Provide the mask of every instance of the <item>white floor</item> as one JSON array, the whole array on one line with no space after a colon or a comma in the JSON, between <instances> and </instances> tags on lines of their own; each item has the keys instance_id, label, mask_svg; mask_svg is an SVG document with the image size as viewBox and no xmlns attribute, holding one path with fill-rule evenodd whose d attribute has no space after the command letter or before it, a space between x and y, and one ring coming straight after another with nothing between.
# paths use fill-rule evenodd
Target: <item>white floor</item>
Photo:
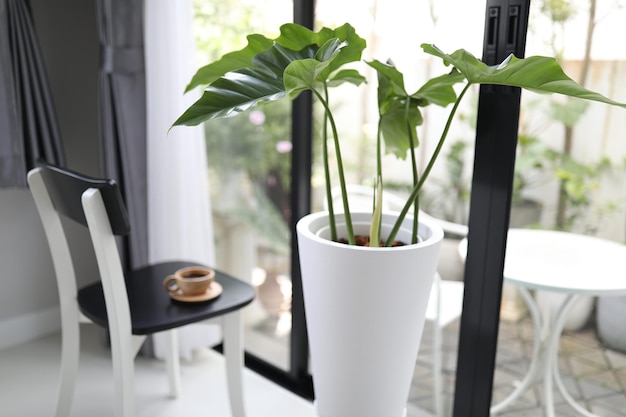
<instances>
[{"instance_id":1,"label":"white floor","mask_svg":"<svg viewBox=\"0 0 626 417\"><path fill-rule=\"evenodd\" d=\"M136 364L136 417L200 417L230 417L222 356L212 350L197 352L193 360L181 362L182 395L176 399L169 398L164 366L161 361L138 357ZM60 354L60 334L56 334L19 346L0 350L0 417L52 417L54 413L56 388ZM81 330L82 347L78 380L71 417L111 417L113 413L113 386L109 352L103 345L98 329L92 325L82 325ZM244 388L245 404L248 417L315 417L311 403L291 393L246 368L244 372Z\"/></svg>"}]
</instances>

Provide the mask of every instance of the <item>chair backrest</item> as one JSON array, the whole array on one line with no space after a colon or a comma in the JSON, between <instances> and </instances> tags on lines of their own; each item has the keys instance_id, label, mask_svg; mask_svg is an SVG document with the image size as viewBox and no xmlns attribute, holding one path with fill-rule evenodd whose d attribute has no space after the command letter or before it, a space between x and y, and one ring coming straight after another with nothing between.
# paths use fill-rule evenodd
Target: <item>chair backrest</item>
<instances>
[{"instance_id":1,"label":"chair backrest","mask_svg":"<svg viewBox=\"0 0 626 417\"><path fill-rule=\"evenodd\" d=\"M43 179L48 194L55 208L58 213L88 227L81 201L83 193L91 188L99 190L101 194L111 225L112 230L115 235L125 235L129 233L130 227L128 215L119 187L115 181L110 179L100 179L85 176L76 172L45 163L39 163L39 171Z\"/></svg>"},{"instance_id":2,"label":"chair backrest","mask_svg":"<svg viewBox=\"0 0 626 417\"><path fill-rule=\"evenodd\" d=\"M65 326L67 317L63 317L64 311L69 311L72 318L79 313L76 311L76 277L73 265L71 252L61 218L66 217L88 228L95 252L104 293L110 329L114 332L130 332L130 314L124 280L124 276L115 236L127 234L130 229L127 212L117 184L112 180L91 178L66 169L43 163L28 173L28 182L42 221L52 256L61 301L62 319Z\"/></svg>"}]
</instances>

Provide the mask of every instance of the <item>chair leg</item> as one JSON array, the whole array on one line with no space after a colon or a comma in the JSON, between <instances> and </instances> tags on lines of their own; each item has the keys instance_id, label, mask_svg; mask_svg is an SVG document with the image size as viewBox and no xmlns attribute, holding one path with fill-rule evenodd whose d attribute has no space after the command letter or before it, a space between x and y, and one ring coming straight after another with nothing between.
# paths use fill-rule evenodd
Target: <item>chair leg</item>
<instances>
[{"instance_id":1,"label":"chair leg","mask_svg":"<svg viewBox=\"0 0 626 417\"><path fill-rule=\"evenodd\" d=\"M72 321L66 322L67 318L62 324L62 342L61 363L58 395L56 412L55 417L68 417L70 414L77 376L79 362L80 346L80 326L78 321L73 319Z\"/></svg>"},{"instance_id":2,"label":"chair leg","mask_svg":"<svg viewBox=\"0 0 626 417\"><path fill-rule=\"evenodd\" d=\"M224 346L223 350L226 364L226 373L232 417L245 417L242 383L242 374L244 365L243 342L243 328L242 319L240 311L235 311L222 317L223 323L223 334Z\"/></svg>"},{"instance_id":3,"label":"chair leg","mask_svg":"<svg viewBox=\"0 0 626 417\"><path fill-rule=\"evenodd\" d=\"M135 353L131 334L118 334L114 331L110 331L112 360L114 378L115 394L115 417L134 417L134 361Z\"/></svg>"},{"instance_id":4,"label":"chair leg","mask_svg":"<svg viewBox=\"0 0 626 417\"><path fill-rule=\"evenodd\" d=\"M180 360L178 346L178 333L176 329L173 329L165 332L166 344L166 356L165 358L171 397L175 398L179 396L181 388L180 379Z\"/></svg>"}]
</instances>

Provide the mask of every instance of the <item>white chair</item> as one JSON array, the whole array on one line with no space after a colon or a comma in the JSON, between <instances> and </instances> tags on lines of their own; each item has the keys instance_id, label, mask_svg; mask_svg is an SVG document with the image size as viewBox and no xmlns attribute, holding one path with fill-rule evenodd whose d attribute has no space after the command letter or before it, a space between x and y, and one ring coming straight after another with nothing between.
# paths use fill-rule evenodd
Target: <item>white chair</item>
<instances>
[{"instance_id":1,"label":"white chair","mask_svg":"<svg viewBox=\"0 0 626 417\"><path fill-rule=\"evenodd\" d=\"M436 416L443 417L442 366L442 329L461 316L463 300L464 284L458 281L443 280L438 273L434 279L425 319L433 323L433 403ZM347 187L350 210L372 210L373 188L349 183ZM420 216L427 217L438 222L446 234L461 238L466 237L468 230L467 226L441 220L420 211ZM394 193L383 191L383 210L401 211L406 201ZM342 212L341 192L338 187L331 190L335 212ZM323 208L329 208L326 200Z\"/></svg>"},{"instance_id":2,"label":"white chair","mask_svg":"<svg viewBox=\"0 0 626 417\"><path fill-rule=\"evenodd\" d=\"M56 412L56 417L69 417L77 375L80 346L79 323L91 322L107 329L110 337L115 390L114 417L134 417L134 358L147 335L158 332L167 332L168 347L167 364L171 395L176 396L179 391L179 365L175 329L180 326L219 317L222 321L227 380L233 417L244 417L242 385L243 354L241 309L253 300L255 292L251 286L216 270L215 280L223 289L222 295L213 300L201 303L181 303L172 300L163 287L163 279L182 267L194 265L188 262L175 261L146 266L132 271L123 271L115 237L129 232L128 215L117 184L111 180L89 178L74 172L49 165L43 164L28 173L28 182L42 221L52 256L59 291L62 327L62 347L61 370ZM64 227L68 219L87 227L95 250L100 278L97 282L78 289L71 253Z\"/></svg>"}]
</instances>

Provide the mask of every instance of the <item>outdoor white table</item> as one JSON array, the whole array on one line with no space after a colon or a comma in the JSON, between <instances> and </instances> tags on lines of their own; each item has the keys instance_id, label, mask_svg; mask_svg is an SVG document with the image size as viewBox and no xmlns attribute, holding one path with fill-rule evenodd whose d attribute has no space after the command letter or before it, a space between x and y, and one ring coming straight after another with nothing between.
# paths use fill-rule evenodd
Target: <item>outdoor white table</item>
<instances>
[{"instance_id":1,"label":"outdoor white table","mask_svg":"<svg viewBox=\"0 0 626 417\"><path fill-rule=\"evenodd\" d=\"M574 401L565 388L558 369L558 355L559 341L568 311L580 296L626 295L626 246L618 243L588 236L556 231L525 229L510 229L508 233L504 272L504 280L516 285L529 308L535 327L535 340L532 359L527 373L520 385L505 399L491 408L491 413L496 414L512 403L534 383L542 371L544 376L545 404L547 417L554 417L553 381L567 402L579 413L588 417L598 417ZM567 295L554 317L544 316L528 290L541 290L563 293ZM459 253L464 260L467 252L467 238L459 244ZM543 369L540 363L542 356L545 360Z\"/></svg>"}]
</instances>

